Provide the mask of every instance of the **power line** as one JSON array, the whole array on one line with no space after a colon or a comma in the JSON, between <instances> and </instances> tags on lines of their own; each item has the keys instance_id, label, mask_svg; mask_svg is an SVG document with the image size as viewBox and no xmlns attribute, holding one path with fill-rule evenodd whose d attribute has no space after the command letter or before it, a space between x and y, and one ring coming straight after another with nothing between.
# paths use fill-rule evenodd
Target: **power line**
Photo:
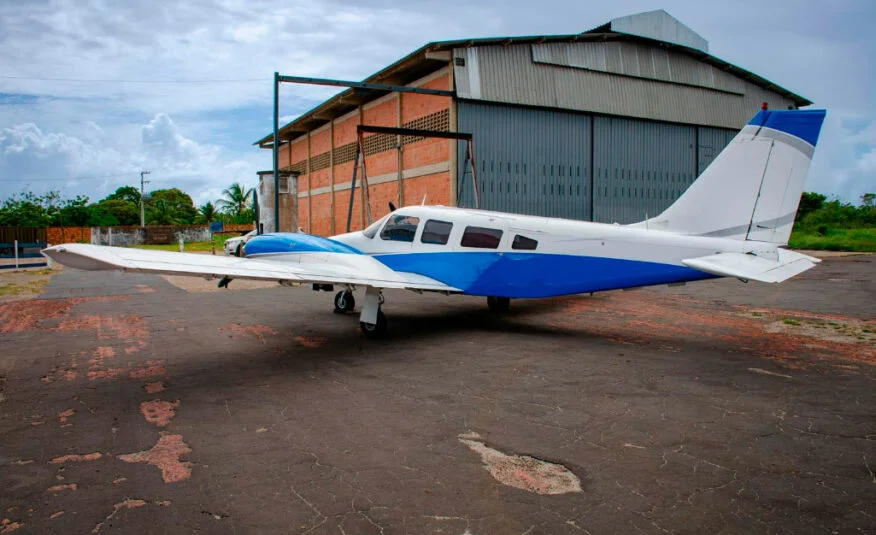
<instances>
[{"instance_id":1,"label":"power line","mask_svg":"<svg viewBox=\"0 0 876 535\"><path fill-rule=\"evenodd\" d=\"M120 83L170 84L204 84L227 83L256 83L254 82L267 83L272 80L266 78L250 79L212 79L190 80L153 80L115 79L98 79L76 78L33 77L0 75L0 79L35 81L74 82Z\"/></svg>"},{"instance_id":2,"label":"power line","mask_svg":"<svg viewBox=\"0 0 876 535\"><path fill-rule=\"evenodd\" d=\"M0 182L18 182L22 183L37 182L79 181L80 180L96 180L108 178L115 178L136 175L140 172L128 172L125 173L102 175L83 176L54 178L33 178L11 179L0 179Z\"/></svg>"}]
</instances>

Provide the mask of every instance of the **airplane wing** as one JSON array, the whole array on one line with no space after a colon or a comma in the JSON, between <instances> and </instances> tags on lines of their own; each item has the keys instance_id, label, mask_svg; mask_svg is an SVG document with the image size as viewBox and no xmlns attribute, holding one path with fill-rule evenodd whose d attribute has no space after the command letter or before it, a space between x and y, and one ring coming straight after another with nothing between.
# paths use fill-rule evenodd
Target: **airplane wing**
<instances>
[{"instance_id":1,"label":"airplane wing","mask_svg":"<svg viewBox=\"0 0 876 535\"><path fill-rule=\"evenodd\" d=\"M337 284L347 284L386 288L456 292L460 290L430 278L415 274L395 271L368 255L348 254L332 252L315 252L284 255L283 260L268 260L116 247L81 244L65 244L44 249L43 254L66 266L87 270L105 270L214 278L269 280L306 283Z\"/></svg>"},{"instance_id":2,"label":"airplane wing","mask_svg":"<svg viewBox=\"0 0 876 535\"><path fill-rule=\"evenodd\" d=\"M822 260L792 251L781 249L777 249L777 260L741 253L723 253L690 259L681 260L684 265L710 274L771 283L777 283L788 279L811 268Z\"/></svg>"}]
</instances>

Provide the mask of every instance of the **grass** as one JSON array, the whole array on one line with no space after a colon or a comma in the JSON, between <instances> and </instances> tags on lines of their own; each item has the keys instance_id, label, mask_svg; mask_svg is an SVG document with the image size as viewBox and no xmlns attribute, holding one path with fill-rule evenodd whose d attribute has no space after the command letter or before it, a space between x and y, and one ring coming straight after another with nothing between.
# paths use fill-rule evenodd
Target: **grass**
<instances>
[{"instance_id":1,"label":"grass","mask_svg":"<svg viewBox=\"0 0 876 535\"><path fill-rule=\"evenodd\" d=\"M790 237L789 246L794 249L841 251L866 252L876 252L876 228L842 229L827 228L823 234L816 231L795 230Z\"/></svg>"},{"instance_id":2,"label":"grass","mask_svg":"<svg viewBox=\"0 0 876 535\"><path fill-rule=\"evenodd\" d=\"M39 270L34 270L18 271L8 274L9 276L0 278L0 298L13 297L25 295L36 295L40 293L48 282L50 277L48 276L54 272L50 269L43 269ZM21 280L32 278L34 280Z\"/></svg>"},{"instance_id":3,"label":"grass","mask_svg":"<svg viewBox=\"0 0 876 535\"><path fill-rule=\"evenodd\" d=\"M786 318L782 321L787 325L798 326L802 324L798 321L790 318Z\"/></svg>"},{"instance_id":4,"label":"grass","mask_svg":"<svg viewBox=\"0 0 876 535\"><path fill-rule=\"evenodd\" d=\"M184 243L184 251L189 252L200 252L211 251L211 241L205 241L203 242L192 242ZM223 254L222 250L225 241L230 238L237 237L239 234L217 234L213 236L213 241L217 254ZM163 245L133 245L130 247L152 250L160 250L178 252L179 248L178 243Z\"/></svg>"}]
</instances>

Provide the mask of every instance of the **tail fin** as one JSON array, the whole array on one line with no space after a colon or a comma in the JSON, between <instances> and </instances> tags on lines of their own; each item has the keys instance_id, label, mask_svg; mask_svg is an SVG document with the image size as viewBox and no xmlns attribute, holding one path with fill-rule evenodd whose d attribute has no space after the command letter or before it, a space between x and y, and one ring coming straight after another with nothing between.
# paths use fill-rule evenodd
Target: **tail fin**
<instances>
[{"instance_id":1,"label":"tail fin","mask_svg":"<svg viewBox=\"0 0 876 535\"><path fill-rule=\"evenodd\" d=\"M765 111L759 112L718 156L679 199L660 215L639 225L693 235L723 237L740 240L760 241L785 245L788 241L814 150L826 112L822 110Z\"/></svg>"}]
</instances>

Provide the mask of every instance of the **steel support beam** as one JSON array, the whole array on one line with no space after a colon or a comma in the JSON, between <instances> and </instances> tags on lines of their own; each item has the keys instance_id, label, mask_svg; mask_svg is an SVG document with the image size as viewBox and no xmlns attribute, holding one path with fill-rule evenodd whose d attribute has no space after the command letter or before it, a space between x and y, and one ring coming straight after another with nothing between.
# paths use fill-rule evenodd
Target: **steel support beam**
<instances>
[{"instance_id":1,"label":"steel support beam","mask_svg":"<svg viewBox=\"0 0 876 535\"><path fill-rule=\"evenodd\" d=\"M433 138L450 139L463 140L468 141L473 139L473 135L469 133L463 133L443 131L402 128L365 125L359 125L356 130L360 133L370 133L396 135Z\"/></svg>"},{"instance_id":2,"label":"steel support beam","mask_svg":"<svg viewBox=\"0 0 876 535\"><path fill-rule=\"evenodd\" d=\"M279 151L279 92L280 76L278 72L274 72L274 79L273 128L273 141L272 145L273 159L274 200L274 232L279 232Z\"/></svg>"},{"instance_id":3,"label":"steel support beam","mask_svg":"<svg viewBox=\"0 0 876 535\"><path fill-rule=\"evenodd\" d=\"M454 96L454 91L430 89L415 87L385 84L328 79L280 75L276 73L275 74L279 82L344 87L355 89L362 89L395 92L403 92L423 94L450 97Z\"/></svg>"}]
</instances>

